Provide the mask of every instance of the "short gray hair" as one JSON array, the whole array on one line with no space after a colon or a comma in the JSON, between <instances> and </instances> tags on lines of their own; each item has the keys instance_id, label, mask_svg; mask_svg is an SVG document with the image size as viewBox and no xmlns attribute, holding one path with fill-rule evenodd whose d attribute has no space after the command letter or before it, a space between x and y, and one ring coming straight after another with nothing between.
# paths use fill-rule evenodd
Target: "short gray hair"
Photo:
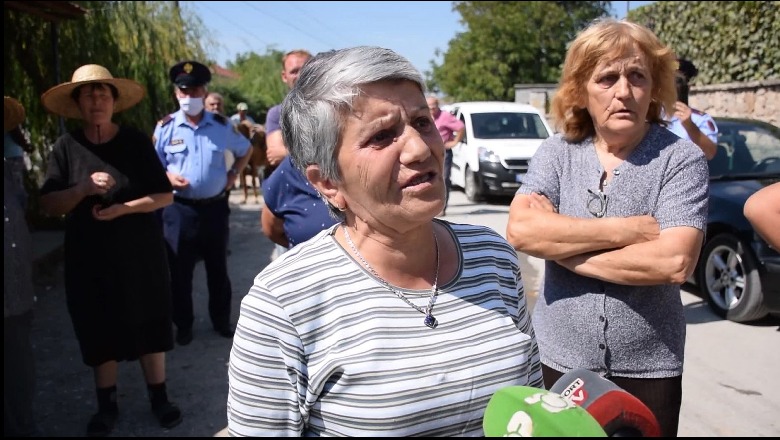
<instances>
[{"instance_id":1,"label":"short gray hair","mask_svg":"<svg viewBox=\"0 0 780 440\"><path fill-rule=\"evenodd\" d=\"M408 60L392 50L378 47L361 46L319 53L309 60L302 69L295 85L282 102L280 124L284 142L287 147L293 163L304 175L307 165L318 165L324 178L339 182L341 175L336 159L337 148L341 137L342 125L347 114L352 111L354 99L360 94L360 86L381 81L412 81L418 85L423 94L426 90L423 76ZM334 207L329 205L332 214L339 219L343 219L343 214Z\"/></svg>"}]
</instances>

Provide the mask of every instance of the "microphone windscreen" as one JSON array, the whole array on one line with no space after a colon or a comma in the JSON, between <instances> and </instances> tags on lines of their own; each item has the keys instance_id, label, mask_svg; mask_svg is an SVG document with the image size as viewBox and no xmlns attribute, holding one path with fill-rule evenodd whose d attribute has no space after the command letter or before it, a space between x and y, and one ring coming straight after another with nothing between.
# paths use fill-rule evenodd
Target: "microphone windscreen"
<instances>
[{"instance_id":1,"label":"microphone windscreen","mask_svg":"<svg viewBox=\"0 0 780 440\"><path fill-rule=\"evenodd\" d=\"M649 408L637 398L621 388L614 383L592 371L584 369L576 369L566 373L550 388L551 392L558 393L569 402L579 405L585 409L594 417L609 436L626 436L657 437L661 435L660 427L655 416Z\"/></svg>"},{"instance_id":2,"label":"microphone windscreen","mask_svg":"<svg viewBox=\"0 0 780 440\"><path fill-rule=\"evenodd\" d=\"M487 437L606 437L606 433L599 424L586 410L564 399L558 394L546 390L524 386L513 386L500 389L494 393L487 405L483 419L483 431Z\"/></svg>"}]
</instances>

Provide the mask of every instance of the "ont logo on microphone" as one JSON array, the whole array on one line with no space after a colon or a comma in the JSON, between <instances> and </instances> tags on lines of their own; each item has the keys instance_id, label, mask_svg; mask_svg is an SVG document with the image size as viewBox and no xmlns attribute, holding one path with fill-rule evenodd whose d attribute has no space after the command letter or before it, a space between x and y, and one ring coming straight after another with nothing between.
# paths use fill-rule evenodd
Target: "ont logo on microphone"
<instances>
[{"instance_id":1,"label":"ont logo on microphone","mask_svg":"<svg viewBox=\"0 0 780 440\"><path fill-rule=\"evenodd\" d=\"M572 403L580 405L587 399L588 395L585 389L585 382L581 378L577 378L572 382L561 392L561 396L568 401Z\"/></svg>"}]
</instances>

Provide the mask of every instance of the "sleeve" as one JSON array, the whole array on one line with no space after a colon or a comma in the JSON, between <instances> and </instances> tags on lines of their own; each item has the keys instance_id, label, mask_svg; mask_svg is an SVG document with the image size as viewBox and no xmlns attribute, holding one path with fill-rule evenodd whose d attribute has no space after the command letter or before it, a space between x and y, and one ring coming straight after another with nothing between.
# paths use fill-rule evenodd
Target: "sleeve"
<instances>
[{"instance_id":1,"label":"sleeve","mask_svg":"<svg viewBox=\"0 0 780 440\"><path fill-rule=\"evenodd\" d=\"M277 105L269 109L266 119L265 129L266 131L266 135L272 132L280 129L280 114L281 106Z\"/></svg>"},{"instance_id":2,"label":"sleeve","mask_svg":"<svg viewBox=\"0 0 780 440\"><path fill-rule=\"evenodd\" d=\"M254 436L261 437L302 436L304 423L299 402L305 402L307 382L303 344L288 314L271 293L257 279L242 302L240 316L229 359L228 372L228 390L227 409L228 431L231 436Z\"/></svg>"},{"instance_id":3,"label":"sleeve","mask_svg":"<svg viewBox=\"0 0 780 440\"><path fill-rule=\"evenodd\" d=\"M139 174L143 177L145 194L155 194L159 193L172 192L173 188L166 174L165 169L159 159L159 157L155 152L155 146L148 137L138 130L133 130L136 138L134 147L138 149L138 168L143 171Z\"/></svg>"},{"instance_id":4,"label":"sleeve","mask_svg":"<svg viewBox=\"0 0 780 440\"><path fill-rule=\"evenodd\" d=\"M701 132L707 136L711 140L716 144L718 143L718 129L716 124L714 120L710 115L705 113L701 117L697 126Z\"/></svg>"},{"instance_id":5,"label":"sleeve","mask_svg":"<svg viewBox=\"0 0 780 440\"><path fill-rule=\"evenodd\" d=\"M553 204L557 209L560 204L560 181L561 169L558 161L565 156L564 152L560 151L564 145L563 141L556 136L554 136L543 141L532 158L528 168L528 172L522 179L522 184L515 194L530 194L533 192L546 196Z\"/></svg>"},{"instance_id":6,"label":"sleeve","mask_svg":"<svg viewBox=\"0 0 780 440\"><path fill-rule=\"evenodd\" d=\"M544 388L541 366L541 362L539 348L531 320L530 312L527 305L527 299L524 290L524 285L518 260L516 258L512 260L516 276L517 296L518 301L517 308L517 326L520 331L530 337L531 342L529 355L528 386L539 388Z\"/></svg>"},{"instance_id":7,"label":"sleeve","mask_svg":"<svg viewBox=\"0 0 780 440\"><path fill-rule=\"evenodd\" d=\"M64 140L61 136L57 141L48 156L47 163L47 167L44 182L40 190L40 195L44 195L53 192L67 189L69 180L68 172L67 159L65 153Z\"/></svg>"},{"instance_id":8,"label":"sleeve","mask_svg":"<svg viewBox=\"0 0 780 440\"><path fill-rule=\"evenodd\" d=\"M286 162L290 160L288 155L280 164L278 168L267 178L263 179L262 185L262 192L265 206L277 217L281 217L278 212L281 201L281 181L286 169Z\"/></svg>"},{"instance_id":9,"label":"sleeve","mask_svg":"<svg viewBox=\"0 0 780 440\"><path fill-rule=\"evenodd\" d=\"M700 148L690 141L680 139L674 147L668 166L669 170L664 178L661 188L654 215L662 229L680 226L689 226L702 230L706 230L709 190L709 173L707 161Z\"/></svg>"},{"instance_id":10,"label":"sleeve","mask_svg":"<svg viewBox=\"0 0 780 440\"><path fill-rule=\"evenodd\" d=\"M159 162L163 165L163 169L167 171L167 164L164 149L166 135L164 126L158 123L155 127L153 135L153 146L157 156Z\"/></svg>"},{"instance_id":11,"label":"sleeve","mask_svg":"<svg viewBox=\"0 0 780 440\"><path fill-rule=\"evenodd\" d=\"M448 126L453 133L454 133L464 128L465 124L455 116L451 114L448 118Z\"/></svg>"}]
</instances>

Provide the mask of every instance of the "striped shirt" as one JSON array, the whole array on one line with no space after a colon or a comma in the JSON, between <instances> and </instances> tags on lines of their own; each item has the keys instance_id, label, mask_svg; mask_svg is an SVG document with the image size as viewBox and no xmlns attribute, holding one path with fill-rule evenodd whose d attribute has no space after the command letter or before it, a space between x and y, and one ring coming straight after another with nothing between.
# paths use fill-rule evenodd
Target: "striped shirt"
<instances>
[{"instance_id":1,"label":"striped shirt","mask_svg":"<svg viewBox=\"0 0 780 440\"><path fill-rule=\"evenodd\" d=\"M516 385L542 387L539 354L528 313L516 251L496 232L486 227L448 223L437 220L448 228L459 249L459 273L440 289L433 313L440 324L433 330L423 324L424 316L396 296L337 243L333 236L338 224L323 231L272 262L257 277L243 301L229 364L228 428L232 436L483 436L482 419L489 398L499 388ZM396 288L424 310L431 291Z\"/></svg>"}]
</instances>

